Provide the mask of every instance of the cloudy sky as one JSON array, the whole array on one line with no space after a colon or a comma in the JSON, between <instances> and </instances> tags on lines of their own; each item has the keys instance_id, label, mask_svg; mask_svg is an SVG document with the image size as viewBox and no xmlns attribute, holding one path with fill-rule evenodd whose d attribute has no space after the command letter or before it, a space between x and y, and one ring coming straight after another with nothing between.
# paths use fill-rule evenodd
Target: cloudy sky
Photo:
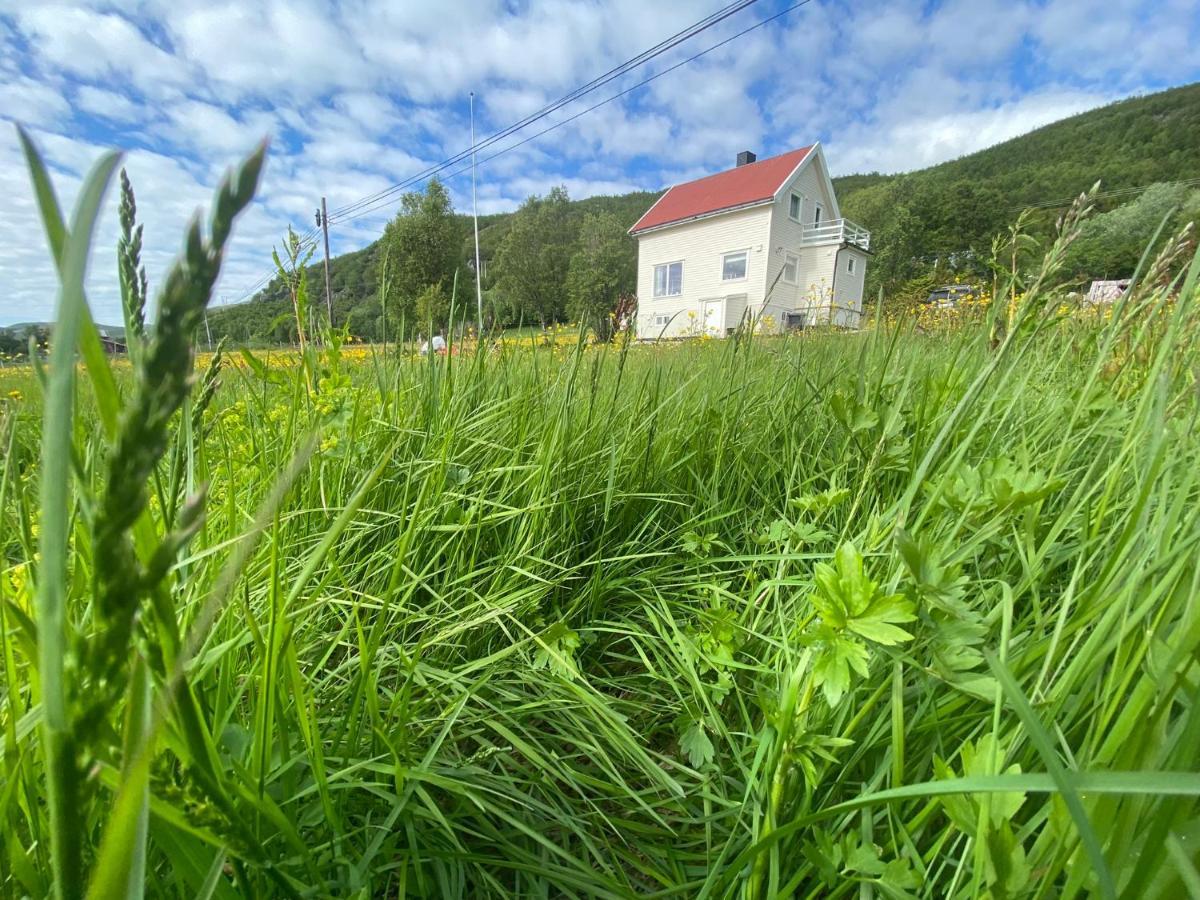
<instances>
[{"instance_id":1,"label":"cloudy sky","mask_svg":"<svg viewBox=\"0 0 1200 900\"><path fill-rule=\"evenodd\" d=\"M103 147L122 147L146 228L146 259L152 289L177 249L185 222L207 199L220 173L264 135L271 138L271 154L259 199L237 230L216 302L239 301L270 271L270 250L290 223L306 231L322 194L333 211L375 194L469 147L468 91L477 93L476 126L481 139L513 123L721 8L723 0L348 0L344 2L151 0L63 4L0 0L0 120L0 191L6 199L0 219L0 324L52 318L56 287L11 121L28 126L52 166L61 201L69 207L83 173ZM512 210L524 197L563 183L574 197L660 187L729 166L741 148L769 155L820 139L835 173L910 170L958 156L1114 99L1200 79L1198 0L968 0L944 3L815 0L586 115L480 165L479 212ZM480 155L489 155L790 7L796 0L762 0ZM110 196L89 278L89 293L98 321L120 323L114 261L116 205ZM385 204L355 219L332 217L334 253L362 247L377 235L396 205ZM449 179L457 208L470 210L470 174Z\"/></svg>"}]
</instances>

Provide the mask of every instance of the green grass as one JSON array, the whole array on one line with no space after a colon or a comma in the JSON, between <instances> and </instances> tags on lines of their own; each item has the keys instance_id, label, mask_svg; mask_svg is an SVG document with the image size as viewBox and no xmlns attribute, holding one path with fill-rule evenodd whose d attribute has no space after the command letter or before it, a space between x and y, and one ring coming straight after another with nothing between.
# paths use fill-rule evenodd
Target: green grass
<instances>
[{"instance_id":1,"label":"green grass","mask_svg":"<svg viewBox=\"0 0 1200 900\"><path fill-rule=\"evenodd\" d=\"M184 333L161 315L133 370L113 372L92 353L75 388L61 350L44 377L5 375L23 396L0 411L0 726L0 894L150 896L927 897L1184 896L1198 886L1200 470L1196 277L1170 258L1151 264L1143 288L1102 325L1058 318L1054 251L1027 278L1021 315L935 336L897 331L590 349L510 347L478 356L345 359L329 343L302 366L272 368L234 353L217 389L163 397L157 390L178 367L155 349ZM63 316L84 316L75 223L63 243Z\"/></svg>"}]
</instances>

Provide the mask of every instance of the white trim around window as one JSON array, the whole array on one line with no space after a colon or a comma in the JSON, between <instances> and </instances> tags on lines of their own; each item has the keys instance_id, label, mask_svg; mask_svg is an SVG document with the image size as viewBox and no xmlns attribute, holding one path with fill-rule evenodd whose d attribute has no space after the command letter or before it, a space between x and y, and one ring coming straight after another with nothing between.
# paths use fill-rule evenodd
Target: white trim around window
<instances>
[{"instance_id":1,"label":"white trim around window","mask_svg":"<svg viewBox=\"0 0 1200 900\"><path fill-rule=\"evenodd\" d=\"M744 250L732 251L723 254L722 259L721 279L725 282L734 281L745 281L748 275L749 249Z\"/></svg>"},{"instance_id":2,"label":"white trim around window","mask_svg":"<svg viewBox=\"0 0 1200 900\"><path fill-rule=\"evenodd\" d=\"M789 210L788 215L791 220L797 223L802 223L803 206L804 196L800 193L794 191L790 193L789 202Z\"/></svg>"},{"instance_id":3,"label":"white trim around window","mask_svg":"<svg viewBox=\"0 0 1200 900\"><path fill-rule=\"evenodd\" d=\"M790 253L785 253L781 277L784 282L788 284L794 285L798 283L798 264L799 260L797 255Z\"/></svg>"},{"instance_id":4,"label":"white trim around window","mask_svg":"<svg viewBox=\"0 0 1200 900\"><path fill-rule=\"evenodd\" d=\"M851 276L856 274L857 266L857 258L851 255L847 257L846 273Z\"/></svg>"},{"instance_id":5,"label":"white trim around window","mask_svg":"<svg viewBox=\"0 0 1200 900\"><path fill-rule=\"evenodd\" d=\"M656 265L653 271L653 285L652 292L654 297L674 297L682 294L682 281L683 261L672 261Z\"/></svg>"},{"instance_id":6,"label":"white trim around window","mask_svg":"<svg viewBox=\"0 0 1200 900\"><path fill-rule=\"evenodd\" d=\"M824 210L823 205L819 202L814 203L813 222L813 226L819 226L822 220Z\"/></svg>"}]
</instances>

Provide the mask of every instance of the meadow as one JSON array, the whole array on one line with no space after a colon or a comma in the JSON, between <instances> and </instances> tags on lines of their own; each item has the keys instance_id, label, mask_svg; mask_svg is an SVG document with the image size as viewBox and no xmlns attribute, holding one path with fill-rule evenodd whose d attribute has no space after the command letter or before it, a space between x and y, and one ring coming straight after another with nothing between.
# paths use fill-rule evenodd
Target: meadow
<instances>
[{"instance_id":1,"label":"meadow","mask_svg":"<svg viewBox=\"0 0 1200 900\"><path fill-rule=\"evenodd\" d=\"M1186 258L1187 234L1144 260L1138 286L1104 316L1074 316L1056 282L1057 265L1087 204L1076 205L1054 247L1031 249L998 283L999 302L936 329L903 319L864 330L665 344L488 344L439 358L345 346L332 331L292 357L227 350L194 368L192 344L233 217L252 195L261 155L232 174L158 295L154 326L131 344L131 366L115 366L97 351L82 286L90 225L115 159L100 162L69 225L63 224L34 151L29 156L64 286L51 358L34 369L0 369L0 741L0 890L5 896L114 897L1160 897L1199 896L1200 495L1198 258ZM136 308L138 279L121 279Z\"/></svg>"}]
</instances>

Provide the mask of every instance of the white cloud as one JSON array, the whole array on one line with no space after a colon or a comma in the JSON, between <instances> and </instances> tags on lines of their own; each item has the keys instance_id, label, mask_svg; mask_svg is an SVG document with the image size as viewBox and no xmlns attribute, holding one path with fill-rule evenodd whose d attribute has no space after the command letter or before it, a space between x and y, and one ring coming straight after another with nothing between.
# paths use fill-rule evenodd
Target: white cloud
<instances>
[{"instance_id":1,"label":"white cloud","mask_svg":"<svg viewBox=\"0 0 1200 900\"><path fill-rule=\"evenodd\" d=\"M214 87L231 100L245 96L310 97L332 88L356 86L367 79L361 55L345 33L314 3L273 1L256 6L242 3L203 4L169 17L165 23L185 57L204 67Z\"/></svg>"},{"instance_id":2,"label":"white cloud","mask_svg":"<svg viewBox=\"0 0 1200 900\"><path fill-rule=\"evenodd\" d=\"M174 85L188 80L187 67L177 58L150 41L131 21L116 14L63 5L40 4L22 8L16 17L19 28L35 47L39 63L57 70L94 79L105 79L117 76L129 76L144 90L153 92L165 85Z\"/></svg>"},{"instance_id":3,"label":"white cloud","mask_svg":"<svg viewBox=\"0 0 1200 900\"><path fill-rule=\"evenodd\" d=\"M23 124L43 126L57 123L68 116L70 108L60 91L55 87L24 76L18 76L11 80L0 83L0 116Z\"/></svg>"},{"instance_id":4,"label":"white cloud","mask_svg":"<svg viewBox=\"0 0 1200 900\"><path fill-rule=\"evenodd\" d=\"M224 156L248 151L259 141L275 132L277 125L275 117L263 111L249 110L236 117L224 108L204 101L188 98L169 105L166 111L167 122L160 127L163 132L173 138L181 147Z\"/></svg>"},{"instance_id":5,"label":"white cloud","mask_svg":"<svg viewBox=\"0 0 1200 900\"><path fill-rule=\"evenodd\" d=\"M118 123L130 123L141 121L146 115L145 108L124 95L116 92L91 85L83 85L75 91L75 104L81 109L92 115Z\"/></svg>"},{"instance_id":6,"label":"white cloud","mask_svg":"<svg viewBox=\"0 0 1200 900\"><path fill-rule=\"evenodd\" d=\"M1055 121L1104 104L1114 98L1091 92L1056 91L1030 95L990 108L918 115L890 120L885 124L875 123L850 127L827 147L827 155L834 174L871 171L896 172L925 167L999 143Z\"/></svg>"},{"instance_id":7,"label":"white cloud","mask_svg":"<svg viewBox=\"0 0 1200 900\"><path fill-rule=\"evenodd\" d=\"M1200 20L1194 0L1173 0L1152 4L1129 0L1051 0L1034 19L1031 28L1032 37L1039 43L1039 52L1049 64L1078 78L1107 79L1126 89L1139 83L1149 74L1173 80L1193 80L1196 76L1196 45L1200 37Z\"/></svg>"}]
</instances>

